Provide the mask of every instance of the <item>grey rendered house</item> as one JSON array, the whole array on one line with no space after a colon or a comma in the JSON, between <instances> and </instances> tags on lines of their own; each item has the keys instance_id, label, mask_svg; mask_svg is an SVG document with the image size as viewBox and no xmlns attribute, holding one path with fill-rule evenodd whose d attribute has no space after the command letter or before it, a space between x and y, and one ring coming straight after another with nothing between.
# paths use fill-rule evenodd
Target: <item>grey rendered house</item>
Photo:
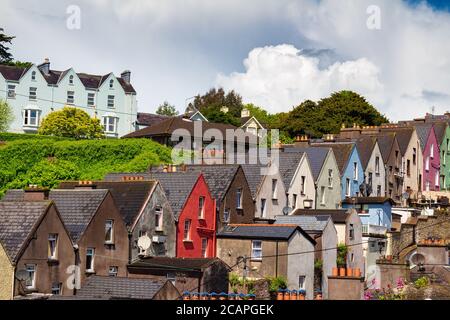
<instances>
[{"instance_id":1,"label":"grey rendered house","mask_svg":"<svg viewBox=\"0 0 450 320\"><path fill-rule=\"evenodd\" d=\"M140 256L163 256L174 257L176 254L176 226L174 217L170 205L160 184L155 180L144 181L132 176L122 175L121 177L122 181L94 181L93 184L96 188L109 190L111 193L129 232L130 248L130 261L136 260ZM84 187L76 182L62 182L59 186L60 189L79 189ZM138 239L146 235L151 241L150 247L146 249L139 248L138 243Z\"/></svg>"},{"instance_id":2,"label":"grey rendered house","mask_svg":"<svg viewBox=\"0 0 450 320\"><path fill-rule=\"evenodd\" d=\"M293 290L305 290L307 299L313 299L314 277L314 247L316 243L312 237L298 226L294 224L286 225L251 224L245 225L227 225L217 236L217 256L227 264L232 266L235 265L238 257L248 257L247 264L249 268L246 276L251 279L262 279L266 277L274 277L283 276L288 281L288 289ZM236 272L242 277L242 268L238 268Z\"/></svg>"},{"instance_id":3,"label":"grey rendered house","mask_svg":"<svg viewBox=\"0 0 450 320\"><path fill-rule=\"evenodd\" d=\"M305 152L308 157L315 184L315 194L314 209L336 209L340 207L341 195L341 191L339 169L335 156L331 148L313 147L304 147L302 148L286 148L284 152Z\"/></svg>"},{"instance_id":4,"label":"grey rendered house","mask_svg":"<svg viewBox=\"0 0 450 320\"><path fill-rule=\"evenodd\" d=\"M336 267L336 259L337 253L336 246L338 242L337 231L330 216L326 215L311 216L303 215L287 215L285 216L278 216L275 224L296 224L305 231L316 241L315 250L315 261L320 261L322 265L321 273L316 271L315 276L315 286L320 292L321 290L324 299L328 299L328 276L332 274L332 268Z\"/></svg>"}]
</instances>

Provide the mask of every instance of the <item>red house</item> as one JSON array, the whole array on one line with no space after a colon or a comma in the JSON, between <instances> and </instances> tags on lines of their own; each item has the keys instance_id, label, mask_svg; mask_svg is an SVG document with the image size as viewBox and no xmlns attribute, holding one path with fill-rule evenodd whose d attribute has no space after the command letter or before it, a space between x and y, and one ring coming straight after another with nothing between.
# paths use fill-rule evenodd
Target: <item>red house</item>
<instances>
[{"instance_id":1,"label":"red house","mask_svg":"<svg viewBox=\"0 0 450 320\"><path fill-rule=\"evenodd\" d=\"M208 186L202 173L196 172L190 172L178 171L172 172L152 173L152 178L158 180L163 188L170 203L177 222L177 226L176 230L177 234L176 256L186 258L216 257L216 202L211 195Z\"/></svg>"}]
</instances>

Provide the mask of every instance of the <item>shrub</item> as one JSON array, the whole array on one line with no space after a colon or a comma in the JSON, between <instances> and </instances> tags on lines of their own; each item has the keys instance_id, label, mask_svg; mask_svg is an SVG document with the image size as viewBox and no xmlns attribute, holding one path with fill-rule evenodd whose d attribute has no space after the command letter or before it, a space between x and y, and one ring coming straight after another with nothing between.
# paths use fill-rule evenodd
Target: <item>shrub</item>
<instances>
[{"instance_id":1,"label":"shrub","mask_svg":"<svg viewBox=\"0 0 450 320\"><path fill-rule=\"evenodd\" d=\"M266 278L269 283L269 292L272 293L276 292L280 289L286 289L287 287L287 281L284 277L280 276L278 277L268 277Z\"/></svg>"}]
</instances>

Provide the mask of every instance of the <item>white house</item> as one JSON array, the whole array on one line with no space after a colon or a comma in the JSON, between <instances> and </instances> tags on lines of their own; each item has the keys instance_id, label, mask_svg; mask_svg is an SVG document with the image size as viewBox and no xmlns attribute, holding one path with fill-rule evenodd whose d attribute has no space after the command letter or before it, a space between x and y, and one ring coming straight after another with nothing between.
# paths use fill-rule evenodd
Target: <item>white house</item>
<instances>
[{"instance_id":1,"label":"white house","mask_svg":"<svg viewBox=\"0 0 450 320\"><path fill-rule=\"evenodd\" d=\"M136 92L130 82L131 71L124 71L119 78L112 73L104 75L97 75L82 73L76 73L74 69L70 68L64 71L58 71L50 69L50 63L47 58L44 63L26 68L12 66L0 65L0 99L5 99L13 110L14 119L8 131L18 133L32 133L36 132L43 118L51 112L62 108L67 105L80 108L87 112L90 116L99 118L104 126L106 135L110 137L119 137L134 131L137 112Z\"/></svg>"}]
</instances>

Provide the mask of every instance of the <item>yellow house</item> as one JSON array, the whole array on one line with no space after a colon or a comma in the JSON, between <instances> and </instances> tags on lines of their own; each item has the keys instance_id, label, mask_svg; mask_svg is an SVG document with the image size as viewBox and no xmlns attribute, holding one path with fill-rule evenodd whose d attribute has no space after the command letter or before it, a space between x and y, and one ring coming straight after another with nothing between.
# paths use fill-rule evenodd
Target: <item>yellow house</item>
<instances>
[{"instance_id":1,"label":"yellow house","mask_svg":"<svg viewBox=\"0 0 450 320\"><path fill-rule=\"evenodd\" d=\"M10 300L13 298L14 280L14 267L11 262L2 244L0 242L0 300Z\"/></svg>"}]
</instances>

